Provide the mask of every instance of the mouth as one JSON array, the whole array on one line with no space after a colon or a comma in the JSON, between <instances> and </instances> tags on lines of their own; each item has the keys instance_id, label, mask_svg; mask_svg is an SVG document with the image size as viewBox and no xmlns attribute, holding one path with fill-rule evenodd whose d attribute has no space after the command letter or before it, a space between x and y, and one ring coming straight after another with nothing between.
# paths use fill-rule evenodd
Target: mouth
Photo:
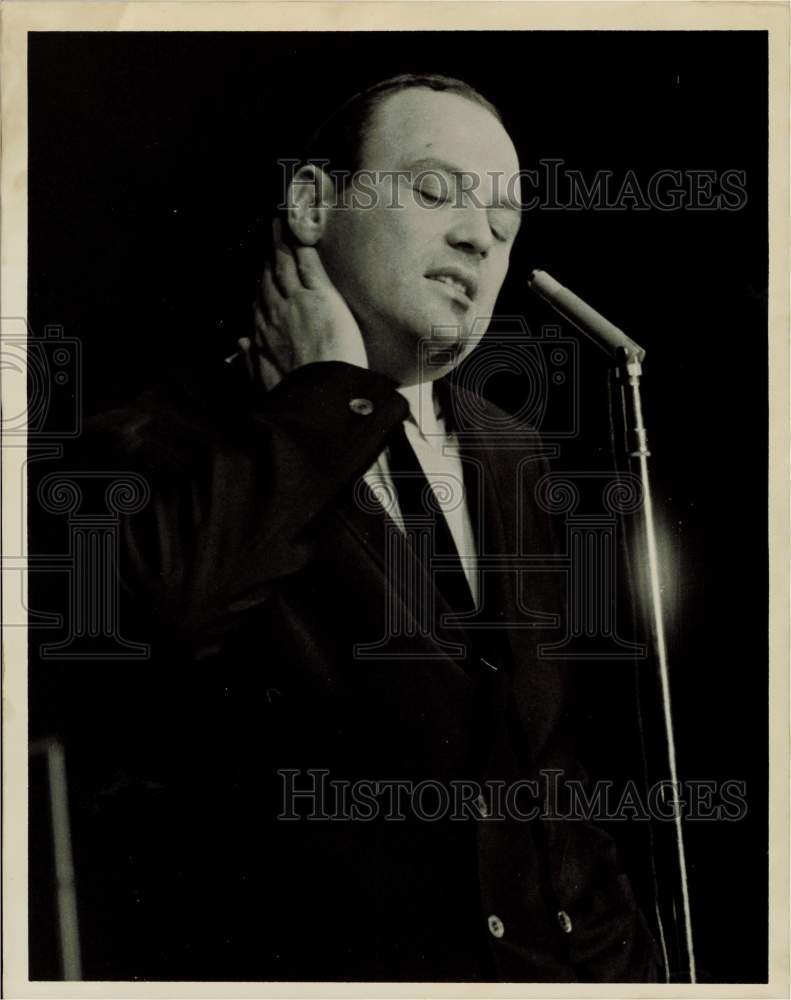
<instances>
[{"instance_id":1,"label":"mouth","mask_svg":"<svg viewBox=\"0 0 791 1000\"><path fill-rule=\"evenodd\" d=\"M443 285L458 296L463 298L467 304L474 302L477 291L477 282L473 277L460 269L453 268L439 269L428 273L424 276L430 280L435 281Z\"/></svg>"}]
</instances>

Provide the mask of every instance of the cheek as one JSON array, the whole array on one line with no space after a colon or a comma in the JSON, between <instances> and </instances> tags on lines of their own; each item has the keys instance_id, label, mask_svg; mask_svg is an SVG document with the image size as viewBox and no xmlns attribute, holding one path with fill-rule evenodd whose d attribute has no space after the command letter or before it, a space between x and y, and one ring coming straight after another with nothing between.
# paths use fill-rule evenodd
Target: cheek
<instances>
[{"instance_id":1,"label":"cheek","mask_svg":"<svg viewBox=\"0 0 791 1000\"><path fill-rule=\"evenodd\" d=\"M388 284L388 273L392 271L393 254L375 210L365 211L358 209L336 218L329 243L332 270L328 264L327 269L331 279L341 293L359 307L364 307L373 294L378 296Z\"/></svg>"},{"instance_id":2,"label":"cheek","mask_svg":"<svg viewBox=\"0 0 791 1000\"><path fill-rule=\"evenodd\" d=\"M355 285L355 278L360 266L362 240L352 213L339 208L332 215L319 247L320 254L326 270L331 281L342 294L346 294Z\"/></svg>"},{"instance_id":3,"label":"cheek","mask_svg":"<svg viewBox=\"0 0 791 1000\"><path fill-rule=\"evenodd\" d=\"M371 275L380 275L399 270L403 265L403 257L399 229L390 217L393 212L385 213L381 210L373 209L363 215L357 222L354 228L354 238L356 245L356 255L361 265L361 269Z\"/></svg>"},{"instance_id":4,"label":"cheek","mask_svg":"<svg viewBox=\"0 0 791 1000\"><path fill-rule=\"evenodd\" d=\"M433 251L436 256L436 246L442 244L441 220L429 211L419 210L408 201L403 201L397 205L369 213L371 224L369 237L372 246L380 246L393 256L393 260L403 267L414 269L419 266L424 257Z\"/></svg>"}]
</instances>

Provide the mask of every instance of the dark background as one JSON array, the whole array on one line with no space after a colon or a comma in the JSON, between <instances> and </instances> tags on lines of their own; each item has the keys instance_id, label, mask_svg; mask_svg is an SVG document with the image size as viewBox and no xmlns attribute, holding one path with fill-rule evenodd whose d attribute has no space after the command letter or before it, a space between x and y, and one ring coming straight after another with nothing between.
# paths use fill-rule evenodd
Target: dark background
<instances>
[{"instance_id":1,"label":"dark background","mask_svg":"<svg viewBox=\"0 0 791 1000\"><path fill-rule=\"evenodd\" d=\"M767 976L767 318L767 38L759 32L302 33L31 34L29 56L29 321L36 335L51 323L82 343L81 412L87 415L159 378L167 366L223 357L249 328L250 301L264 250L278 156L293 155L306 132L347 95L396 72L433 71L463 78L501 107L525 167L555 156L590 177L598 168L646 179L658 169L746 170L747 204L738 211L538 211L527 213L500 308L524 315L534 332L554 318L523 286L528 265L544 266L647 348L644 388L664 558L679 760L682 778L745 781L749 811L742 821L686 825L698 962L712 981L761 982ZM563 445L562 461L585 470L607 464L606 366L594 348L581 341L582 432ZM53 975L45 899L46 864L41 846L33 860L33 977ZM53 710L33 680L31 736L52 723ZM601 750L603 774L620 759L616 740ZM499 402L516 406L519 387L502 384ZM91 963L89 939L83 941L87 974Z\"/></svg>"}]
</instances>

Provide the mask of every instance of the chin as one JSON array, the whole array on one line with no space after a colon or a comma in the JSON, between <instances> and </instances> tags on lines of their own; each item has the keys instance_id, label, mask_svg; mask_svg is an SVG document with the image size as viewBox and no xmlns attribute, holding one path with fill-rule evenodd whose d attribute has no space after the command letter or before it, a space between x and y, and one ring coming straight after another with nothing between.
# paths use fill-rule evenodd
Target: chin
<instances>
[{"instance_id":1,"label":"chin","mask_svg":"<svg viewBox=\"0 0 791 1000\"><path fill-rule=\"evenodd\" d=\"M424 343L421 350L421 356L420 375L423 380L435 380L447 374L458 365L466 354L465 345L460 340L441 342L433 339L428 343Z\"/></svg>"}]
</instances>

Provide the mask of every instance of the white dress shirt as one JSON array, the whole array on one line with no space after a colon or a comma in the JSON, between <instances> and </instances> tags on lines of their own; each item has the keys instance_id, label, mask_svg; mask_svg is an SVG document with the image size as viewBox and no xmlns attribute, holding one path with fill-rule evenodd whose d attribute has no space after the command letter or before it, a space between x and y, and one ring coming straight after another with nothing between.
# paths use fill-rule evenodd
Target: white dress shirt
<instances>
[{"instance_id":1,"label":"white dress shirt","mask_svg":"<svg viewBox=\"0 0 791 1000\"><path fill-rule=\"evenodd\" d=\"M440 405L431 382L398 388L411 407L404 425L406 435L444 513L466 575L473 599L477 605L479 594L476 543L466 497L462 464L459 454L456 434L447 432ZM403 519L391 475L386 448L365 474L365 480L389 515L403 532Z\"/></svg>"},{"instance_id":2,"label":"white dress shirt","mask_svg":"<svg viewBox=\"0 0 791 1000\"><path fill-rule=\"evenodd\" d=\"M405 433L444 513L465 573L473 600L478 604L480 590L477 568L477 548L467 501L462 468L456 435L447 431L433 382L425 382L397 389L410 405L410 413L405 422ZM387 453L385 448L363 477L386 511L403 532L403 520L391 474ZM280 380L280 376L267 372L264 379L267 388L271 390ZM228 364L239 356L235 354L225 359Z\"/></svg>"}]
</instances>

